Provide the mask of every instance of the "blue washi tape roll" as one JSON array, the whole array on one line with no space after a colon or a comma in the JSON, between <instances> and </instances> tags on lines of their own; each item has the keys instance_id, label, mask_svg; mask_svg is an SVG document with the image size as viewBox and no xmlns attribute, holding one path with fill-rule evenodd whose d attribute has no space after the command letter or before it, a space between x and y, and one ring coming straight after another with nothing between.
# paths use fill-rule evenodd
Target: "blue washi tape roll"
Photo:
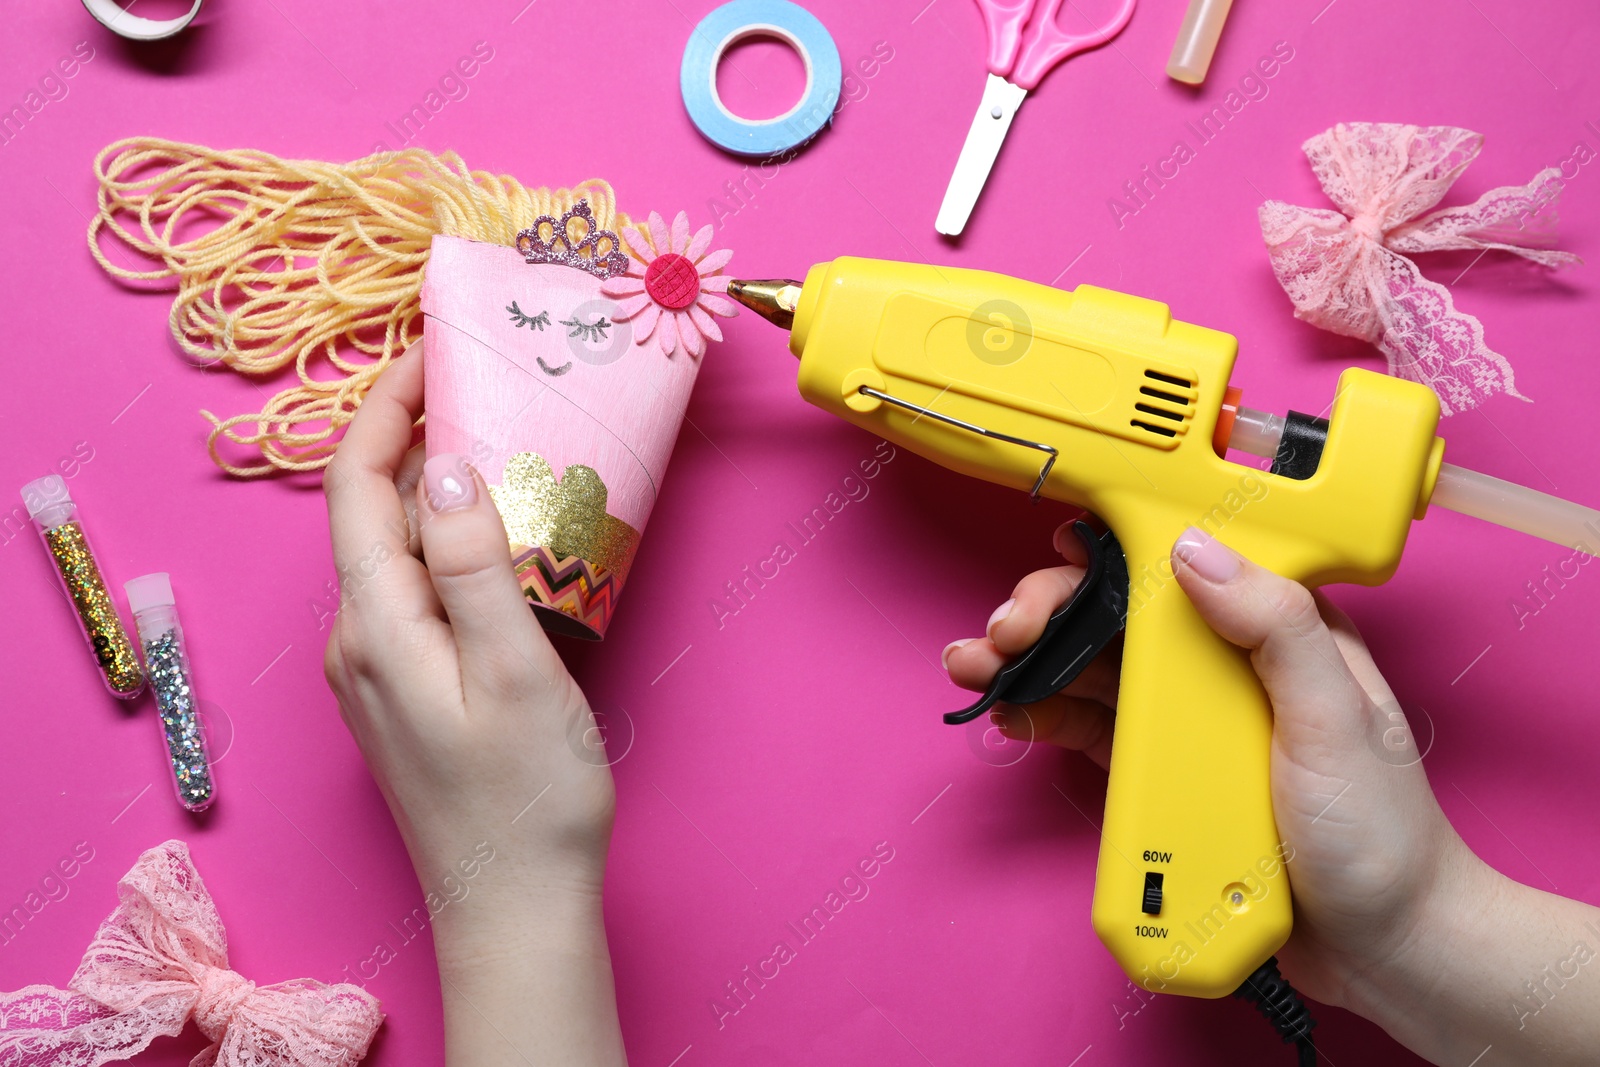
<instances>
[{"instance_id":1,"label":"blue washi tape roll","mask_svg":"<svg viewBox=\"0 0 1600 1067\"><path fill-rule=\"evenodd\" d=\"M767 157L807 142L829 123L842 87L841 61L835 43L821 22L811 12L788 0L730 0L707 15L692 32L683 57L680 78L682 97L691 119L706 138L723 149L747 156ZM739 41L755 35L779 37L797 51L806 69L806 87L801 99L787 112L772 119L752 120L734 115L722 102L716 88L716 70L726 50Z\"/></svg>"}]
</instances>

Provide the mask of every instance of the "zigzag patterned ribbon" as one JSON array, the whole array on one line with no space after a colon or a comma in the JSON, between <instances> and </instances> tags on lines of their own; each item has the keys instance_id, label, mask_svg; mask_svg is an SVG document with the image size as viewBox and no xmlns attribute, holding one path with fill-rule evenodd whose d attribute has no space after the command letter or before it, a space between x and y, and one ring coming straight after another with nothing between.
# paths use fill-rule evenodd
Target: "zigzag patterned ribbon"
<instances>
[{"instance_id":1,"label":"zigzag patterned ribbon","mask_svg":"<svg viewBox=\"0 0 1600 1067\"><path fill-rule=\"evenodd\" d=\"M606 631L622 587L622 579L616 572L577 556L559 556L548 547L513 545L513 564L525 595L534 606L563 613L588 632L580 635L599 639Z\"/></svg>"}]
</instances>

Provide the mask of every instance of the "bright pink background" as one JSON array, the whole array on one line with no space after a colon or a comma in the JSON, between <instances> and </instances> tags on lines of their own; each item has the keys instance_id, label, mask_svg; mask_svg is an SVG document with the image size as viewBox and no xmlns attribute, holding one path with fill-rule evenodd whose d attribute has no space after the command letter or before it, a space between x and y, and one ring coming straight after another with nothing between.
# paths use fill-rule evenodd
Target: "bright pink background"
<instances>
[{"instance_id":1,"label":"bright pink background","mask_svg":"<svg viewBox=\"0 0 1600 1067\"><path fill-rule=\"evenodd\" d=\"M111 39L71 0L11 7L0 43L0 103L8 107L79 40L96 56L0 154L8 381L0 396L0 454L12 488L87 449L70 482L113 579L170 569L192 641L200 692L215 706L221 801L202 824L183 816L169 795L148 703L127 709L106 698L31 531L0 544L7 716L0 790L0 908L17 904L75 841L91 842L95 860L0 953L0 987L65 980L137 852L171 835L187 839L227 921L238 968L263 982L307 974L332 981L370 955L422 897L382 801L337 715L320 673L331 564L318 480L238 484L211 467L197 410L248 411L278 386L186 366L166 335L167 299L120 290L82 246L98 148L133 133L337 161L365 155L477 40L495 55L419 141L532 184L610 178L629 212L689 210L698 224L743 168L691 129L676 92L680 50L710 0L590 4L214 1L184 40L147 51ZM903 455L720 630L709 603L873 451L873 439L800 403L780 335L746 315L711 354L611 638L571 659L594 704L637 735L616 767L621 803L606 901L624 1028L636 1064L1285 1063L1287 1054L1243 1004L1164 999L1120 1021L1136 1002L1087 923L1104 776L1082 759L1042 750L999 770L937 717L964 700L936 668L944 643L975 632L1024 571L1050 562L1049 531L1064 514ZM986 267L1068 287L1088 281L1171 302L1175 315L1241 336L1240 383L1255 407L1321 410L1345 364L1381 365L1372 349L1298 324L1270 274L1254 219L1264 196L1324 207L1297 145L1338 120L1458 123L1488 136L1454 203L1600 146L1595 69L1600 13L1593 5L1443 0L1241 0L1204 90L1196 95L1162 76L1182 4L1146 0L1121 38L1050 75L1026 105L963 242L942 243L931 221L983 83L981 25L971 0L812 1L848 67L885 41L894 54L818 142L723 221L735 273L797 276L813 262L849 253ZM1400 575L1384 589L1339 589L1423 736L1438 728L1427 766L1442 804L1474 849L1513 877L1597 903L1600 879L1591 814L1600 803L1593 624L1600 583L1589 567L1519 631L1511 602L1562 549L1445 513L1418 525ZM1491 255L1453 284L1536 404L1500 398L1445 425L1454 461L1597 504L1593 267L1556 277ZM870 889L719 1032L708 1002L879 840L896 852ZM1281 39L1295 56L1219 137L1119 231L1106 202ZM373 1064L436 1064L442 1033L431 947L409 944L369 985L390 1013ZM1332 1062L1415 1062L1365 1021L1322 1008L1319 1040ZM794 88L794 63L751 47L728 94L771 113ZM1592 256L1600 217L1600 164L1571 178L1561 245ZM1472 259L1437 257L1428 273L1450 283ZM181 1062L193 1035L146 1061Z\"/></svg>"}]
</instances>

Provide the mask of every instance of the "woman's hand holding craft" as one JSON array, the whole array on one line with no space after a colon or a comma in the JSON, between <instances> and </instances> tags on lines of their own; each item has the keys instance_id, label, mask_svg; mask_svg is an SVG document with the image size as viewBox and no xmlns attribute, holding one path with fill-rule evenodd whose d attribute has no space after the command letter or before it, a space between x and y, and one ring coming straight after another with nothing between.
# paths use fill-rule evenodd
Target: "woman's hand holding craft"
<instances>
[{"instance_id":1,"label":"woman's hand holding craft","mask_svg":"<svg viewBox=\"0 0 1600 1067\"><path fill-rule=\"evenodd\" d=\"M615 802L609 765L584 742L594 726L588 704L533 615L514 575L504 528L481 475L459 455L440 455L424 463L412 431L424 408L421 344L389 367L367 394L323 480L342 603L325 658L326 673L342 713L398 823L429 906L445 997L447 1048L450 1064L505 1062L624 1062L599 898Z\"/></svg>"}]
</instances>

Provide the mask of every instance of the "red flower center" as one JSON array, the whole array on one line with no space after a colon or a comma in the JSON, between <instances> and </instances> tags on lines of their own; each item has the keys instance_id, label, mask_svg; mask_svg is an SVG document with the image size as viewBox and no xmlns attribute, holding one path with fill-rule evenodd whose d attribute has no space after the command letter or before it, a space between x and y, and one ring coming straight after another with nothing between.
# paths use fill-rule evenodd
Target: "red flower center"
<instances>
[{"instance_id":1,"label":"red flower center","mask_svg":"<svg viewBox=\"0 0 1600 1067\"><path fill-rule=\"evenodd\" d=\"M653 301L669 309L680 310L688 307L696 301L699 293L699 273L693 262L681 254L667 253L656 257L647 267L644 279L646 291Z\"/></svg>"}]
</instances>

